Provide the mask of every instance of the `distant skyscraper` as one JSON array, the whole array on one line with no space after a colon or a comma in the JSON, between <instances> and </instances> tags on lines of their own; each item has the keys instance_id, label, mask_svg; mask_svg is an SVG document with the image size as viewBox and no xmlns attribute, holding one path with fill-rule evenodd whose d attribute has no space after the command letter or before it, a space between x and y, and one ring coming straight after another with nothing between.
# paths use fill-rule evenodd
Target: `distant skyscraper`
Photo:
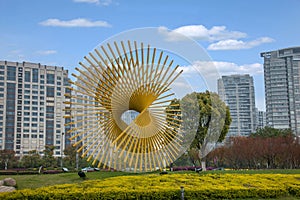
<instances>
[{"instance_id":1,"label":"distant skyscraper","mask_svg":"<svg viewBox=\"0 0 300 200\"><path fill-rule=\"evenodd\" d=\"M265 86L266 108L266 113L267 125L271 127L281 129L285 129L289 128L296 134L300 135L300 47L293 48L289 48L273 51L260 53L264 60L264 76Z\"/></svg>"},{"instance_id":2,"label":"distant skyscraper","mask_svg":"<svg viewBox=\"0 0 300 200\"><path fill-rule=\"evenodd\" d=\"M16 62L0 61L0 149L14 150L16 154L22 156L32 150L36 150L42 155L45 145L55 145L54 156L61 156L65 147L70 142L66 139L68 136L67 132L68 128L63 125L68 122L64 118L66 105L62 102L69 100L64 95L69 92L66 86L68 83L68 71L61 67L41 65L42 64L24 62L20 63Z\"/></svg>"},{"instance_id":3,"label":"distant skyscraper","mask_svg":"<svg viewBox=\"0 0 300 200\"><path fill-rule=\"evenodd\" d=\"M260 129L265 127L266 125L266 113L265 111L261 111L257 110L256 114L257 120L257 128Z\"/></svg>"},{"instance_id":4,"label":"distant skyscraper","mask_svg":"<svg viewBox=\"0 0 300 200\"><path fill-rule=\"evenodd\" d=\"M222 78L218 80L218 93L220 97L229 107L232 120L228 134L228 136L246 136L250 134L256 130L256 117L255 102L255 98L253 80L252 76L246 75L232 75L230 76L222 76Z\"/></svg>"}]
</instances>

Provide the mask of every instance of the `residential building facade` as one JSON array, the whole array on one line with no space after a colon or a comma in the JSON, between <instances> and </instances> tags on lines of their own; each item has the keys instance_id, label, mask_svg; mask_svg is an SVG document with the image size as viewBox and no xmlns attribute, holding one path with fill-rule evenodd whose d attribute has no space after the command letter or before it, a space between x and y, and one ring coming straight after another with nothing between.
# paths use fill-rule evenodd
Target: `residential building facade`
<instances>
[{"instance_id":1,"label":"residential building facade","mask_svg":"<svg viewBox=\"0 0 300 200\"><path fill-rule=\"evenodd\" d=\"M35 150L42 155L46 145L51 145L55 146L54 155L58 157L63 155L63 151L70 142L67 134L69 127L63 126L67 122L64 116L68 105L64 105L64 101L69 101L68 97L63 96L71 91L65 87L68 85L68 71L61 67L42 65L38 63L0 61L0 149L14 150L17 156L27 155L30 150Z\"/></svg>"},{"instance_id":2,"label":"residential building facade","mask_svg":"<svg viewBox=\"0 0 300 200\"><path fill-rule=\"evenodd\" d=\"M266 112L264 111L259 111L258 109L256 114L257 120L257 129L261 129L265 127L266 125Z\"/></svg>"},{"instance_id":3,"label":"residential building facade","mask_svg":"<svg viewBox=\"0 0 300 200\"><path fill-rule=\"evenodd\" d=\"M256 116L255 99L253 79L250 75L231 75L229 76L222 76L218 81L218 93L220 97L226 104L229 107L232 120L229 131L227 135L228 137L235 136L247 136L256 131Z\"/></svg>"},{"instance_id":4,"label":"residential building facade","mask_svg":"<svg viewBox=\"0 0 300 200\"><path fill-rule=\"evenodd\" d=\"M295 47L293 48L289 48L266 52L261 53L261 57L263 57L264 61L264 75L265 89L266 111L266 117L267 125L273 128L282 129L291 129L295 134L300 135L300 47Z\"/></svg>"}]
</instances>

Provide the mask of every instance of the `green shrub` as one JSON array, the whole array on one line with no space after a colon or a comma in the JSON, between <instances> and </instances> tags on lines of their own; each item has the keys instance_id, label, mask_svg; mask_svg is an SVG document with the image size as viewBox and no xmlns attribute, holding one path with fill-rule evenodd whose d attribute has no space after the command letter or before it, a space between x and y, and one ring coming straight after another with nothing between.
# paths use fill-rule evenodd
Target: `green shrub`
<instances>
[{"instance_id":1,"label":"green shrub","mask_svg":"<svg viewBox=\"0 0 300 200\"><path fill-rule=\"evenodd\" d=\"M13 192L0 194L0 199L90 199L159 199L166 200L181 199L180 185L184 187L184 195L186 200L201 199L234 199L238 198L242 199L247 198L276 198L284 196L289 196L300 197L300 175L282 174L208 174L204 175L192 174L168 174L164 175L150 174L152 175L130 176L123 176L108 178L100 181L96 180L85 181L77 184L65 184L40 188L33 190L26 189Z\"/></svg>"}]
</instances>

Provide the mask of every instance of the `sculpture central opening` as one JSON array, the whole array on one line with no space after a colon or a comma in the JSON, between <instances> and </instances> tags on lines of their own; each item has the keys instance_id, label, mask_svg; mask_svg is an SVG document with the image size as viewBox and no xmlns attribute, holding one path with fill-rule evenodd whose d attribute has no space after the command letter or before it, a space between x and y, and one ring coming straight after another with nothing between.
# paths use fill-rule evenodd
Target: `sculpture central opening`
<instances>
[{"instance_id":1,"label":"sculpture central opening","mask_svg":"<svg viewBox=\"0 0 300 200\"><path fill-rule=\"evenodd\" d=\"M151 123L151 117L148 110L146 110L141 113L135 110L127 110L121 115L121 119L128 125L132 124L130 123L135 123L137 125L141 127L144 127Z\"/></svg>"},{"instance_id":2,"label":"sculpture central opening","mask_svg":"<svg viewBox=\"0 0 300 200\"><path fill-rule=\"evenodd\" d=\"M121 116L121 119L128 125L129 125L133 122L132 121L136 119L136 118L140 113L134 110L129 110L125 111Z\"/></svg>"}]
</instances>

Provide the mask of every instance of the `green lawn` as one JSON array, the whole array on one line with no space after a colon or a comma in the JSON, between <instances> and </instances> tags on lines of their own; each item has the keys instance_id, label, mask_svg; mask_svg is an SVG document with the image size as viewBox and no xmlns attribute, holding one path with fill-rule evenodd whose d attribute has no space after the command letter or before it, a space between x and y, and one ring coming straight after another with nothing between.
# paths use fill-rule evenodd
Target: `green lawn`
<instances>
[{"instance_id":1,"label":"green lawn","mask_svg":"<svg viewBox=\"0 0 300 200\"><path fill-rule=\"evenodd\" d=\"M79 183L85 181L79 177L77 173L61 173L59 174L51 174L29 175L12 175L0 176L0 180L5 178L10 177L14 178L17 182L17 189L36 188L46 186L61 184L72 183ZM280 170L239 170L211 171L201 172L198 174L220 173L222 174L227 173L250 174L300 174L300 169L292 170L284 170L278 169ZM120 176L133 175L142 175L146 173L137 173L139 174L124 172L105 172L99 171L101 172L90 172L86 173L87 177L85 180L99 180L104 179L110 177ZM177 172L167 172L170 173L197 173L192 171L179 171ZM150 172L153 173L160 173L158 172Z\"/></svg>"},{"instance_id":2,"label":"green lawn","mask_svg":"<svg viewBox=\"0 0 300 200\"><path fill-rule=\"evenodd\" d=\"M78 183L84 181L83 179L79 177L77 173L61 173L59 174L51 174L29 175L8 175L4 176L2 175L0 176L0 180L1 180L8 177L14 178L16 180L18 189L24 189L29 188L31 189L46 186L54 185L59 184L74 183ZM122 176L129 174L132 175L131 173L119 172L89 172L85 174L87 176L85 180L90 180L97 179L99 180L107 178L107 177Z\"/></svg>"}]
</instances>

